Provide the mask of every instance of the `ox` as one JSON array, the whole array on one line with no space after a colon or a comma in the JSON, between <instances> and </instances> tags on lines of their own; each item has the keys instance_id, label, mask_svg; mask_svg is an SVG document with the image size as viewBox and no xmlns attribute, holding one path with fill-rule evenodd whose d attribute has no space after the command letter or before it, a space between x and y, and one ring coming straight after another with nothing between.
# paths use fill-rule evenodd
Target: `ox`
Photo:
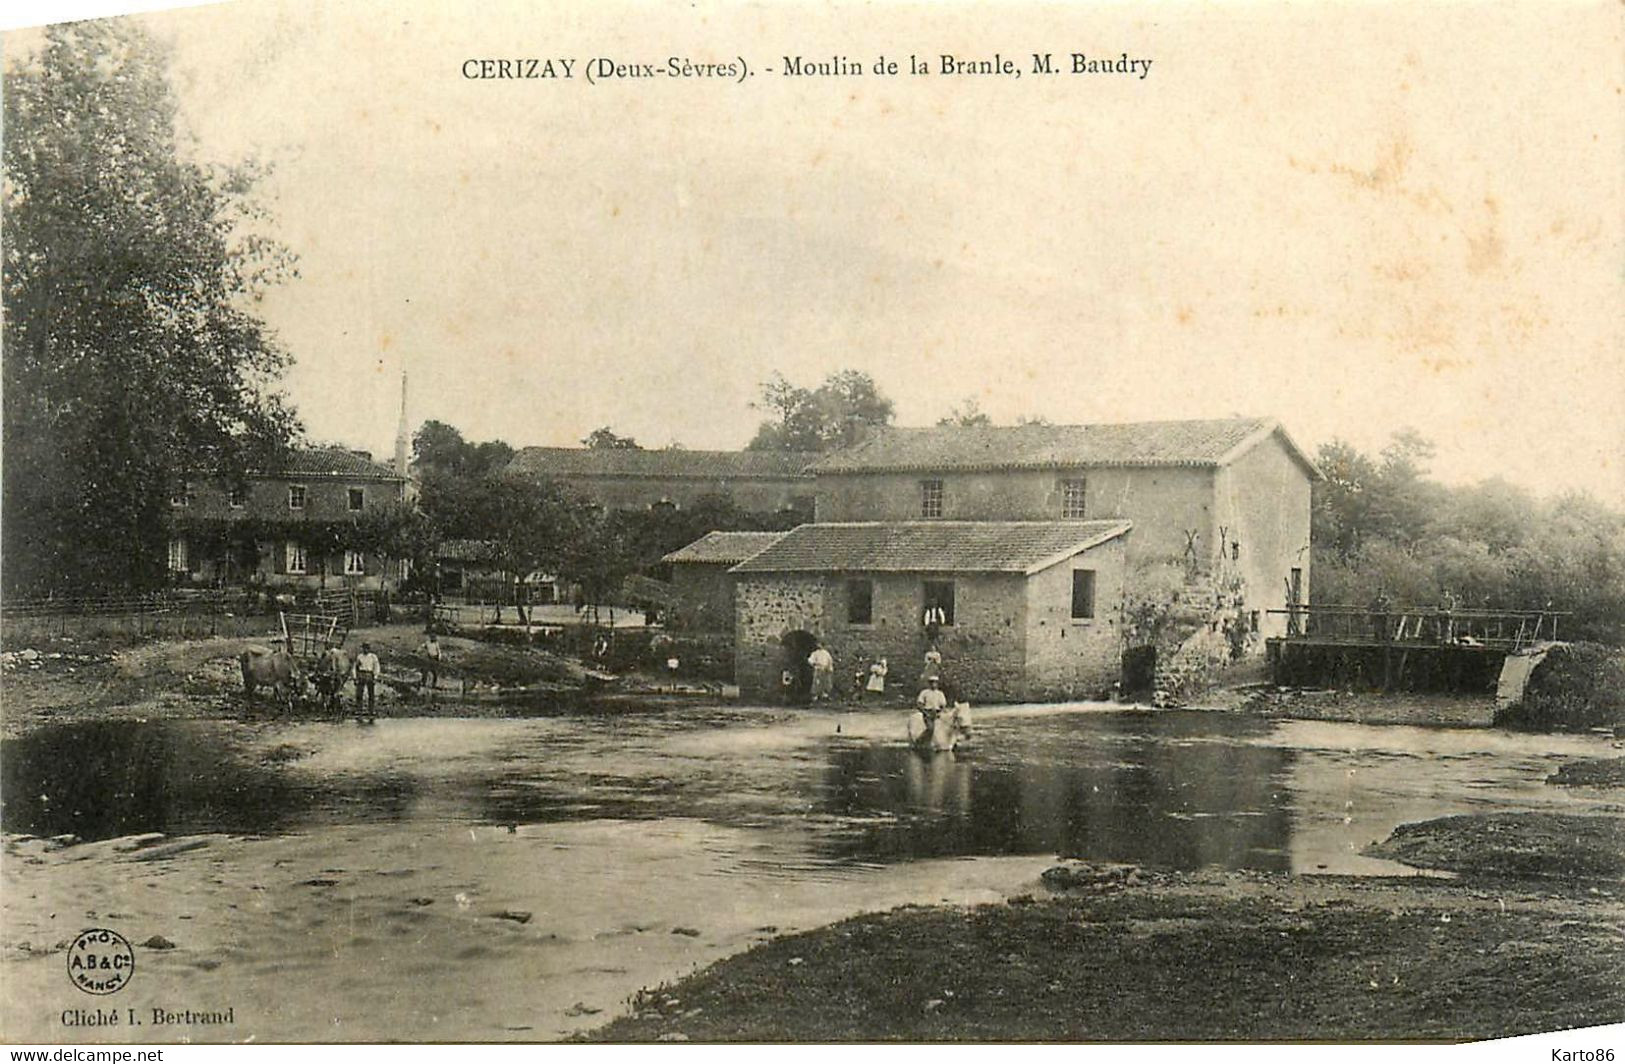
<instances>
[{"instance_id":1,"label":"ox","mask_svg":"<svg viewBox=\"0 0 1625 1064\"><path fill-rule=\"evenodd\" d=\"M291 709L300 679L300 674L293 656L287 649L251 645L242 652L240 659L245 695L251 702L260 687L270 687L278 699Z\"/></svg>"},{"instance_id":2,"label":"ox","mask_svg":"<svg viewBox=\"0 0 1625 1064\"><path fill-rule=\"evenodd\" d=\"M341 710L341 695L342 689L351 672L351 660L342 647L327 647L316 659L312 672L312 678L322 707L330 713L338 714Z\"/></svg>"},{"instance_id":3,"label":"ox","mask_svg":"<svg viewBox=\"0 0 1625 1064\"><path fill-rule=\"evenodd\" d=\"M916 710L909 717L907 729L910 744L920 751L941 752L953 750L959 742L969 737L971 733L971 714L969 704L960 702L937 713L934 721L929 723L922 711Z\"/></svg>"}]
</instances>

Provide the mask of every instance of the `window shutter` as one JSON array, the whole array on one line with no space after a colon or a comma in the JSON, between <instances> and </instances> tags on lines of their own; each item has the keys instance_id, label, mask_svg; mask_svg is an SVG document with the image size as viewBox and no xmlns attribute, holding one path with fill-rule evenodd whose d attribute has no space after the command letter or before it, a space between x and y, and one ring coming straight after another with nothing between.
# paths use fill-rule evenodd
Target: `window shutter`
<instances>
[{"instance_id":1,"label":"window shutter","mask_svg":"<svg viewBox=\"0 0 1625 1064\"><path fill-rule=\"evenodd\" d=\"M287 569L288 545L286 541L272 541L273 566L274 572L279 575L286 575Z\"/></svg>"}]
</instances>

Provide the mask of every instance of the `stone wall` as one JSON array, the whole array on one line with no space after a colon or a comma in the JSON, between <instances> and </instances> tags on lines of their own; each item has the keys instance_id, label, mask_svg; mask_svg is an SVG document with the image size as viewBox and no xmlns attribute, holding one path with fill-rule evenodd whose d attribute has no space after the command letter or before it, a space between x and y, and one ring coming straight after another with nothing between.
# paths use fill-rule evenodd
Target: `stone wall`
<instances>
[{"instance_id":1,"label":"stone wall","mask_svg":"<svg viewBox=\"0 0 1625 1064\"><path fill-rule=\"evenodd\" d=\"M1123 518L1134 522L1135 534L1128 548L1130 564L1145 559L1183 560L1189 531L1195 534L1198 568L1209 571L1217 557L1214 469L1188 467L1122 468L915 473L819 474L817 480L816 521L892 521L921 519L921 480L936 479L943 481L943 520L1063 520L1063 481L1078 478L1085 479L1085 519Z\"/></svg>"},{"instance_id":2,"label":"stone wall","mask_svg":"<svg viewBox=\"0 0 1625 1064\"><path fill-rule=\"evenodd\" d=\"M1109 697L1121 674L1121 655L1124 642L1122 611L1126 541L1121 536L1032 576L1028 581L1025 697L1032 700L1071 700ZM1071 616L1073 572L1077 570L1095 571L1095 609L1093 618L1076 619Z\"/></svg>"},{"instance_id":3,"label":"stone wall","mask_svg":"<svg viewBox=\"0 0 1625 1064\"><path fill-rule=\"evenodd\" d=\"M1241 597L1247 611L1258 611L1258 627L1265 636L1284 636L1287 618L1282 614L1269 615L1268 610L1284 608L1292 569L1301 569L1302 602L1308 602L1310 585L1311 483L1302 465L1292 457L1279 436L1271 436L1221 470L1217 481L1218 523L1226 541L1215 576Z\"/></svg>"},{"instance_id":4,"label":"stone wall","mask_svg":"<svg viewBox=\"0 0 1625 1064\"><path fill-rule=\"evenodd\" d=\"M733 586L734 578L728 573L729 565L724 563L674 563L671 568L671 581L674 599L672 625L685 630L711 632L732 631L735 623Z\"/></svg>"},{"instance_id":5,"label":"stone wall","mask_svg":"<svg viewBox=\"0 0 1625 1064\"><path fill-rule=\"evenodd\" d=\"M879 657L889 660L888 690L899 699L916 694L928 644L922 624L924 580L951 579L955 585L955 624L941 628L937 645L943 656L943 675L961 696L976 701L1015 701L1025 697L1024 645L1025 633L1024 578L1014 574L876 574L815 576L754 574L741 576L736 589L736 674L743 696L759 700L776 696L786 657L781 639L796 629L810 632L828 647L835 660L837 695L852 695L857 681ZM870 623L849 623L848 598L851 579L869 580L873 586Z\"/></svg>"},{"instance_id":6,"label":"stone wall","mask_svg":"<svg viewBox=\"0 0 1625 1064\"><path fill-rule=\"evenodd\" d=\"M735 588L735 676L744 697L759 700L775 697L779 690L780 675L785 666L785 655L781 638L790 631L805 630L823 640L825 636L825 582L821 576L790 574L757 574L738 576Z\"/></svg>"},{"instance_id":7,"label":"stone wall","mask_svg":"<svg viewBox=\"0 0 1625 1064\"><path fill-rule=\"evenodd\" d=\"M1169 621L1156 634L1157 658L1153 682L1153 704L1161 708L1185 705L1208 688L1221 670L1239 657L1260 650L1263 641L1251 627L1251 611L1235 580L1219 581L1190 581L1179 587L1169 605Z\"/></svg>"}]
</instances>

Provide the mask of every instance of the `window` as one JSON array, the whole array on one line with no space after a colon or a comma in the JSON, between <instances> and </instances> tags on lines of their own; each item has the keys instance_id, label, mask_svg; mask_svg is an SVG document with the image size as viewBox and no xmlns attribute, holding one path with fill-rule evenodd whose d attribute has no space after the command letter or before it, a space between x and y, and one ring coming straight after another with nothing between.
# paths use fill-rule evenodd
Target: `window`
<instances>
[{"instance_id":1,"label":"window","mask_svg":"<svg viewBox=\"0 0 1625 1064\"><path fill-rule=\"evenodd\" d=\"M873 583L869 580L854 579L847 582L847 619L849 624L858 625L867 625L872 623Z\"/></svg>"},{"instance_id":2,"label":"window","mask_svg":"<svg viewBox=\"0 0 1625 1064\"><path fill-rule=\"evenodd\" d=\"M364 506L364 489L360 488L348 488L348 510L352 512L358 512L363 510Z\"/></svg>"},{"instance_id":3,"label":"window","mask_svg":"<svg viewBox=\"0 0 1625 1064\"><path fill-rule=\"evenodd\" d=\"M305 510L307 493L305 485L290 485L288 489L288 507L293 510Z\"/></svg>"},{"instance_id":4,"label":"window","mask_svg":"<svg viewBox=\"0 0 1625 1064\"><path fill-rule=\"evenodd\" d=\"M1082 479L1064 479L1062 483L1062 518L1067 519L1082 519L1086 517L1086 481Z\"/></svg>"},{"instance_id":5,"label":"window","mask_svg":"<svg viewBox=\"0 0 1625 1064\"><path fill-rule=\"evenodd\" d=\"M1092 570L1073 570L1071 617L1075 620L1093 619L1095 615L1095 596L1096 572Z\"/></svg>"},{"instance_id":6,"label":"window","mask_svg":"<svg viewBox=\"0 0 1625 1064\"><path fill-rule=\"evenodd\" d=\"M934 625L945 627L954 626L955 587L953 581L924 581L923 589L922 623L929 627Z\"/></svg>"},{"instance_id":7,"label":"window","mask_svg":"<svg viewBox=\"0 0 1625 1064\"><path fill-rule=\"evenodd\" d=\"M297 542L289 541L286 545L285 566L286 572L290 574L305 574L307 570L307 562L305 549L303 545Z\"/></svg>"},{"instance_id":8,"label":"window","mask_svg":"<svg viewBox=\"0 0 1625 1064\"><path fill-rule=\"evenodd\" d=\"M246 487L238 486L234 486L228 489L228 504L230 508L237 509L245 508L247 501L247 491Z\"/></svg>"},{"instance_id":9,"label":"window","mask_svg":"<svg viewBox=\"0 0 1625 1064\"><path fill-rule=\"evenodd\" d=\"M170 498L171 507L186 507L190 505L192 498L192 489L190 483L183 481L176 488Z\"/></svg>"},{"instance_id":10,"label":"window","mask_svg":"<svg viewBox=\"0 0 1625 1064\"><path fill-rule=\"evenodd\" d=\"M346 550L344 561L344 575L365 575L364 555L361 551Z\"/></svg>"},{"instance_id":11,"label":"window","mask_svg":"<svg viewBox=\"0 0 1625 1064\"><path fill-rule=\"evenodd\" d=\"M168 545L168 569L172 572L183 572L188 570L188 549L186 539L171 539Z\"/></svg>"},{"instance_id":12,"label":"window","mask_svg":"<svg viewBox=\"0 0 1625 1064\"><path fill-rule=\"evenodd\" d=\"M939 518L943 516L943 482L939 479L921 480L921 516L927 518Z\"/></svg>"}]
</instances>

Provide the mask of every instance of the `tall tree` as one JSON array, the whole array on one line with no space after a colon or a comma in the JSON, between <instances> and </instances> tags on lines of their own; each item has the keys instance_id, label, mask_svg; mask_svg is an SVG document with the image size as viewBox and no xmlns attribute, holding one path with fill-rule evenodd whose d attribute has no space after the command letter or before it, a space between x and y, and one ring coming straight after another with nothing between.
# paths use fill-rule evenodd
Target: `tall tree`
<instances>
[{"instance_id":1,"label":"tall tree","mask_svg":"<svg viewBox=\"0 0 1625 1064\"><path fill-rule=\"evenodd\" d=\"M48 28L38 52L15 59L4 78L4 545L7 589L28 591L149 585L162 580L170 501L187 475L235 474L287 444L298 425L278 385L289 360L265 325L244 308L264 287L293 273L292 255L264 234L265 214L252 198L253 167L208 168L181 158L166 55L145 32L125 19L62 24Z\"/></svg>"},{"instance_id":2,"label":"tall tree","mask_svg":"<svg viewBox=\"0 0 1625 1064\"><path fill-rule=\"evenodd\" d=\"M810 390L794 385L778 373L762 384L760 401L755 406L770 413L770 418L762 423L747 449L791 451L827 451L853 445L874 429L891 423L895 408L869 375L855 370L844 370L830 375L817 389Z\"/></svg>"},{"instance_id":3,"label":"tall tree","mask_svg":"<svg viewBox=\"0 0 1625 1064\"><path fill-rule=\"evenodd\" d=\"M412 442L413 466L422 475L432 471L451 474L461 474L468 457L469 445L458 429L446 423L432 419L423 423L414 435Z\"/></svg>"}]
</instances>

